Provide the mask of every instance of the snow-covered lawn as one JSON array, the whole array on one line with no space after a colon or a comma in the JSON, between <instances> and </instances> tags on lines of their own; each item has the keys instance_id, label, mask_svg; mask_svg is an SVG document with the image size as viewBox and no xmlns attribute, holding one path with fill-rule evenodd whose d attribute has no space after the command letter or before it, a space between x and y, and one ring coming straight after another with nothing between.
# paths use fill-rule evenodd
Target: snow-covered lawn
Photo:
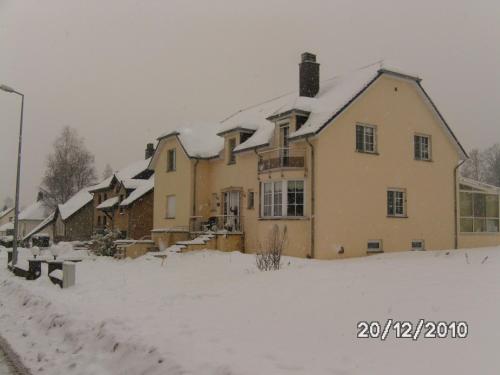
<instances>
[{"instance_id":1,"label":"snow-covered lawn","mask_svg":"<svg viewBox=\"0 0 500 375\"><path fill-rule=\"evenodd\" d=\"M104 258L89 258L77 265L77 286L63 290L51 284L46 277L32 282L13 277L5 268L5 250L0 256L0 332L21 355L34 374L216 374L220 375L309 374L498 374L500 370L499 344L500 340L500 248L398 253L338 261L320 261L286 258L282 270L274 272L256 271L254 255L208 251L169 255L165 266L161 266L161 260L148 255L139 259L120 261ZM469 336L464 339L396 339L392 331L386 340L357 338L357 322L363 320L385 322L388 318L416 322L420 319L469 322Z\"/></svg>"}]
</instances>

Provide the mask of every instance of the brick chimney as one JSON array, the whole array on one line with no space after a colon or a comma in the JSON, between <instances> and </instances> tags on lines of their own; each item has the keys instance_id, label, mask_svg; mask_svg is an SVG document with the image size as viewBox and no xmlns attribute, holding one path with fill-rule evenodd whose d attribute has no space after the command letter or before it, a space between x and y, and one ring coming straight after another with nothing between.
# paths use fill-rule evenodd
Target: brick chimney
<instances>
[{"instance_id":1,"label":"brick chimney","mask_svg":"<svg viewBox=\"0 0 500 375\"><path fill-rule=\"evenodd\" d=\"M145 159L152 157L155 151L153 143L148 143L145 150Z\"/></svg>"},{"instance_id":2,"label":"brick chimney","mask_svg":"<svg viewBox=\"0 0 500 375\"><path fill-rule=\"evenodd\" d=\"M299 65L299 83L300 87L299 92L300 96L309 97L315 97L319 90L319 68L320 64L316 62L316 55L306 52L301 54L301 62Z\"/></svg>"}]
</instances>

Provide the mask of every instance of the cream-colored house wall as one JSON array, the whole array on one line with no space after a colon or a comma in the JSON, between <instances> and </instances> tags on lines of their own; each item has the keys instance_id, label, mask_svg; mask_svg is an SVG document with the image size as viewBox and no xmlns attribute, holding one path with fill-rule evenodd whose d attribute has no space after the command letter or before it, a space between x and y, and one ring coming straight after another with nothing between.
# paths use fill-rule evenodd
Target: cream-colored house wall
<instances>
[{"instance_id":1,"label":"cream-colored house wall","mask_svg":"<svg viewBox=\"0 0 500 375\"><path fill-rule=\"evenodd\" d=\"M10 222L13 222L14 220L14 210L11 210L9 213L0 218L0 226Z\"/></svg>"},{"instance_id":2,"label":"cream-colored house wall","mask_svg":"<svg viewBox=\"0 0 500 375\"><path fill-rule=\"evenodd\" d=\"M155 183L154 206L154 214L153 229L189 228L189 219L192 215L193 161L187 156L177 138L178 137L170 137L162 141L161 149L155 166L154 185ZM176 195L176 213L175 218L171 219L166 217L167 199L169 195ZM176 148L176 170L167 172L167 150Z\"/></svg>"},{"instance_id":3,"label":"cream-colored house wall","mask_svg":"<svg viewBox=\"0 0 500 375\"><path fill-rule=\"evenodd\" d=\"M500 246L500 233L460 233L458 240L458 248L475 248L493 246Z\"/></svg>"},{"instance_id":4,"label":"cream-colored house wall","mask_svg":"<svg viewBox=\"0 0 500 375\"><path fill-rule=\"evenodd\" d=\"M454 168L458 163L458 153L436 116L425 102L415 83L385 75L380 78L329 126L325 128L316 141L316 230L315 234L316 254L317 258L334 258L366 255L367 240L382 240L383 250L387 252L410 249L412 240L424 240L426 249L448 249L454 247ZM355 127L358 122L377 126L377 155L356 152ZM387 188L404 188L407 193L407 218L387 218ZM430 134L432 145L432 162L414 160L414 133ZM340 245L344 248L344 255L337 254Z\"/></svg>"}]
</instances>

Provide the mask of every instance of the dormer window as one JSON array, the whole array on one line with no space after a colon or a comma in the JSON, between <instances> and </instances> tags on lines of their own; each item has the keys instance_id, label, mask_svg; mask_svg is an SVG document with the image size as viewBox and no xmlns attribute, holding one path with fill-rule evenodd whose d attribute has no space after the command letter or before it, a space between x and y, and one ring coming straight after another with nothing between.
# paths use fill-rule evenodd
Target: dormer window
<instances>
[{"instance_id":1,"label":"dormer window","mask_svg":"<svg viewBox=\"0 0 500 375\"><path fill-rule=\"evenodd\" d=\"M307 120L308 118L307 116L297 115L296 118L296 130L299 130L302 126Z\"/></svg>"},{"instance_id":2,"label":"dormer window","mask_svg":"<svg viewBox=\"0 0 500 375\"><path fill-rule=\"evenodd\" d=\"M251 137L253 133L243 132L241 133L240 134L240 144L243 143Z\"/></svg>"},{"instance_id":3,"label":"dormer window","mask_svg":"<svg viewBox=\"0 0 500 375\"><path fill-rule=\"evenodd\" d=\"M236 162L236 156L234 152L234 150L236 147L236 138L230 138L228 141L228 164L235 164Z\"/></svg>"}]
</instances>

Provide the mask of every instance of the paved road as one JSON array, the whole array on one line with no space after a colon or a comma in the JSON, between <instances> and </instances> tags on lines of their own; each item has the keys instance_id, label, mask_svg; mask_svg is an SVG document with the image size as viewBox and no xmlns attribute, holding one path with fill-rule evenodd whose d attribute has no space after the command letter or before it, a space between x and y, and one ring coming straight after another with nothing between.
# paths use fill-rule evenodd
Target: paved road
<instances>
[{"instance_id":1,"label":"paved road","mask_svg":"<svg viewBox=\"0 0 500 375\"><path fill-rule=\"evenodd\" d=\"M14 371L7 362L7 359L4 353L0 350L0 375L12 375L16 374Z\"/></svg>"}]
</instances>

